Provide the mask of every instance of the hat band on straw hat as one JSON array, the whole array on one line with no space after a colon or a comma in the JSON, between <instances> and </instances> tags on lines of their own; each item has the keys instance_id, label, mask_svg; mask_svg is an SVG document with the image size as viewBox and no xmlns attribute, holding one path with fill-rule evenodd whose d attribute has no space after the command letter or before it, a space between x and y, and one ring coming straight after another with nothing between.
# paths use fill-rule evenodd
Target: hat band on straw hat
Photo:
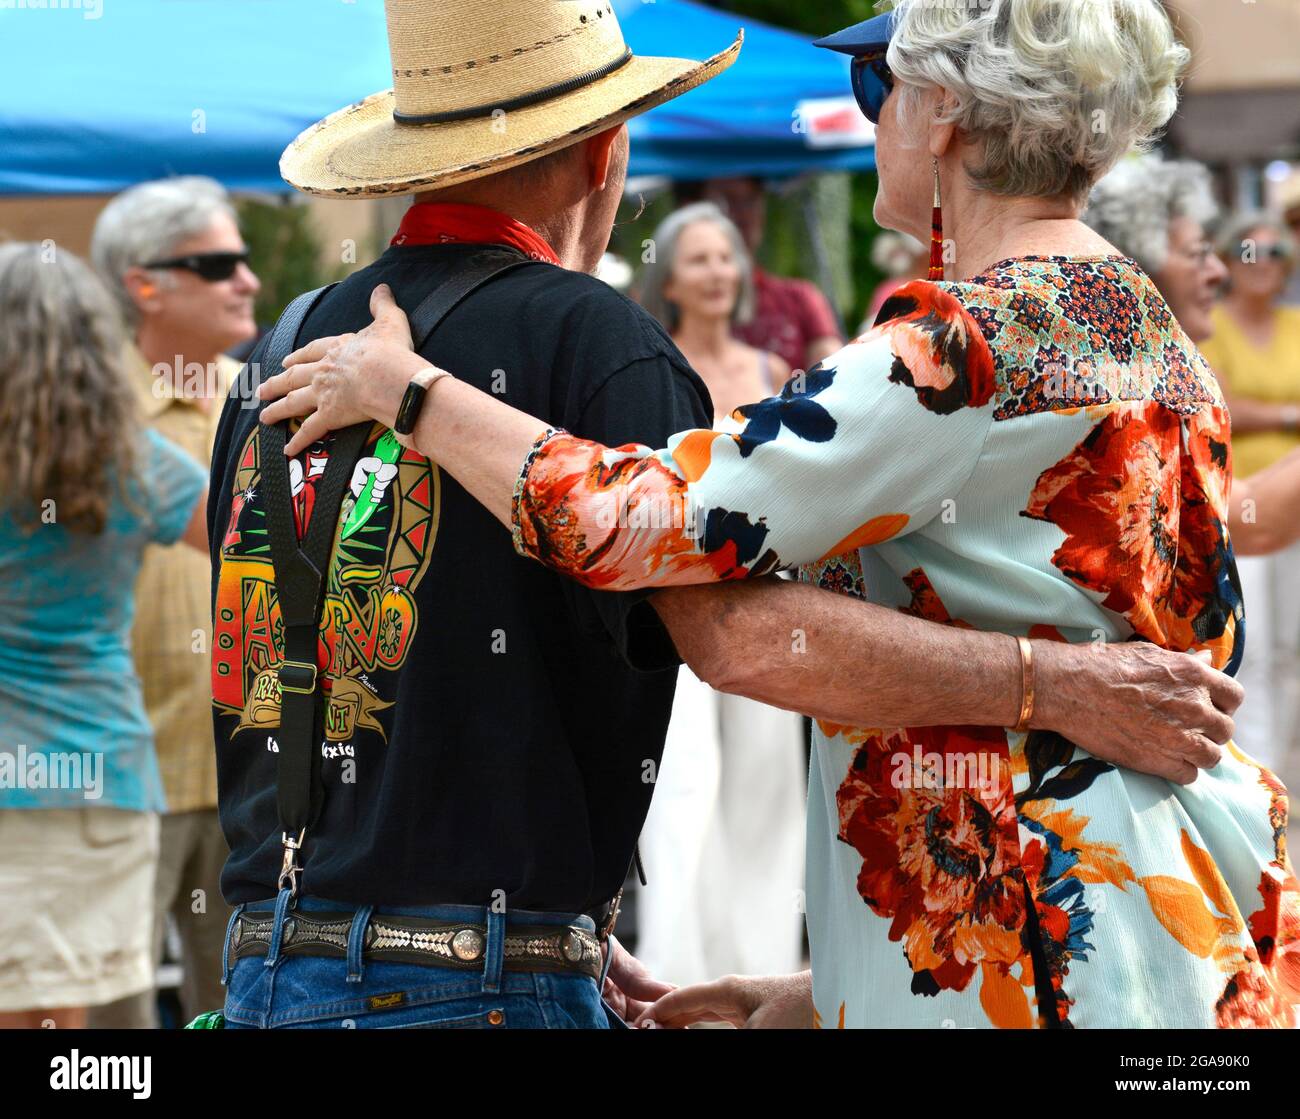
<instances>
[{"instance_id":1,"label":"hat band on straw hat","mask_svg":"<svg viewBox=\"0 0 1300 1119\"><path fill-rule=\"evenodd\" d=\"M610 130L709 81L732 65L744 40L740 29L729 46L704 60L643 55L629 50L611 0L385 0L393 85L333 113L300 133L281 158L282 177L302 191L324 197L375 198L427 192L500 173ZM509 111L509 128L484 127Z\"/></svg>"},{"instance_id":2,"label":"hat band on straw hat","mask_svg":"<svg viewBox=\"0 0 1300 1119\"><path fill-rule=\"evenodd\" d=\"M506 100L451 111L422 114L405 114L394 108L392 115L397 123L416 125L446 123L491 116L498 111L510 111L525 108L577 90L613 73L631 61L634 55L628 47L620 57L594 70L564 80L551 86Z\"/></svg>"}]
</instances>

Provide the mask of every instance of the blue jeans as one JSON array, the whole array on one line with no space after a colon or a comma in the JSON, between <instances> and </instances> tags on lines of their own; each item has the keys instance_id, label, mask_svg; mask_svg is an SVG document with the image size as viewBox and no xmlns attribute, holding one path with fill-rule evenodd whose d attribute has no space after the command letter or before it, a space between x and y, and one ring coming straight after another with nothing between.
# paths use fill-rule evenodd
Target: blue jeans
<instances>
[{"instance_id":1,"label":"blue jeans","mask_svg":"<svg viewBox=\"0 0 1300 1119\"><path fill-rule=\"evenodd\" d=\"M507 922L533 925L574 924L595 932L593 921L584 915L521 911L505 916L479 907L450 905L382 909L382 913L479 924L488 928L484 967L476 972L426 965L364 959L361 950L363 933L372 909L303 896L292 902L286 890L276 900L237 906L228 927L223 953L226 1028L626 1028L602 1000L597 980L578 973L503 971L502 948ZM300 911L354 912L347 960L314 956L285 956L279 953L280 932L295 907ZM230 944L235 922L245 910L277 911L268 955L231 959Z\"/></svg>"}]
</instances>

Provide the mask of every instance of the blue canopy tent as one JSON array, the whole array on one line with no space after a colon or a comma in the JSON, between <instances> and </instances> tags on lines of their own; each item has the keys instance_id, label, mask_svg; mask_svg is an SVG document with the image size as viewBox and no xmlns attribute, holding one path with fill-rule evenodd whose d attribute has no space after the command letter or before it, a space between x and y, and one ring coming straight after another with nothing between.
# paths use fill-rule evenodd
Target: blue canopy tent
<instances>
[{"instance_id":1,"label":"blue canopy tent","mask_svg":"<svg viewBox=\"0 0 1300 1119\"><path fill-rule=\"evenodd\" d=\"M280 152L299 131L325 114L390 84L382 0L184 0L20 0L0 8L0 195L107 193L147 179L174 174L206 173L236 191L284 191L277 168ZM634 174L692 178L735 173L782 177L819 169L869 169L874 166L869 129L852 108L845 58L815 49L803 37L683 0L615 0L627 39L637 53L704 57L729 43L739 25L747 30L739 62L718 79L632 122Z\"/></svg>"},{"instance_id":2,"label":"blue canopy tent","mask_svg":"<svg viewBox=\"0 0 1300 1119\"><path fill-rule=\"evenodd\" d=\"M746 39L739 58L730 70L686 95L628 123L632 144L632 173L686 179L748 174L779 179L815 170L874 170L871 126L863 119L851 95L847 57L813 47L808 38L740 16L680 0L614 0L614 6L632 50L642 54L703 56L722 48L743 25Z\"/></svg>"}]
</instances>

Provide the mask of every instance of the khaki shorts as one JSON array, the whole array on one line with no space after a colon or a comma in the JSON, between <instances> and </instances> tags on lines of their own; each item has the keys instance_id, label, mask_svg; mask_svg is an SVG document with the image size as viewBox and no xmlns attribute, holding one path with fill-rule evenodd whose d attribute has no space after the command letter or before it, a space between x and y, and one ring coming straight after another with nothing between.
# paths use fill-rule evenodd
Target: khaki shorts
<instances>
[{"instance_id":1,"label":"khaki shorts","mask_svg":"<svg viewBox=\"0 0 1300 1119\"><path fill-rule=\"evenodd\" d=\"M153 986L152 932L154 880L158 857L158 817L154 814L98 807L93 808L0 810L0 990L0 1011L92 1007L145 990Z\"/></svg>"}]
</instances>

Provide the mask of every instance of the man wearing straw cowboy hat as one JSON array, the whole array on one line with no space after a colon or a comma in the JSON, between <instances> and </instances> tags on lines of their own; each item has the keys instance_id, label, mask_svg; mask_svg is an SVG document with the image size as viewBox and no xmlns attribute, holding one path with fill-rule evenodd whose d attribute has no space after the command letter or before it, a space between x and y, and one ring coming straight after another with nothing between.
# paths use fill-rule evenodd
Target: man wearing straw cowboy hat
<instances>
[{"instance_id":1,"label":"man wearing straw cowboy hat","mask_svg":"<svg viewBox=\"0 0 1300 1119\"><path fill-rule=\"evenodd\" d=\"M236 910L225 945L226 1026L606 1026L601 994L604 946L651 794L672 702L677 654L643 597L583 591L515 557L509 540L455 482L377 425L316 439L284 469L282 449L270 446L243 391L227 404L214 452L209 515L214 565L214 708L223 824L231 849L221 888ZM284 178L309 194L350 198L417 194L386 254L308 306L297 340L361 329L370 319L369 294L382 281L424 326L429 356L475 373L483 387L605 441L659 439L711 416L706 390L661 327L590 273L605 249L625 178L629 142L622 122L703 83L735 61L741 37L706 62L632 56L608 0L390 0L386 5L394 88L335 113L303 133L282 157ZM337 518L316 568L326 573L299 611L290 568L311 551L314 517ZM612 978L643 1000L668 989L635 979L633 963L619 963ZM277 335L253 353L248 374L277 372Z\"/></svg>"},{"instance_id":2,"label":"man wearing straw cowboy hat","mask_svg":"<svg viewBox=\"0 0 1300 1119\"><path fill-rule=\"evenodd\" d=\"M588 590L518 557L491 515L411 445L410 435L437 372L413 377L391 429L356 415L327 429L311 414L293 431L249 408L257 369L274 375L295 345L368 327L372 291L393 295L410 319L409 343L434 364L559 427L606 444L649 443L710 420L706 391L658 323L588 274L607 245L628 162L625 120L704 82L734 62L741 39L705 62L632 57L607 0L388 0L394 88L333 115L307 131L284 153L282 174L299 189L333 198L417 194L386 254L326 294L300 296L254 355L245 382L226 405L214 455L209 517L214 563L213 686L222 822L232 850L221 884L235 910L225 945L226 1019L230 1026L601 1026L619 1023L601 993L629 1018L665 992L607 937L653 784L670 710L677 653L714 685L856 727L937 721L1002 727L1027 687L1005 636L946 627L815 587L769 581L662 591L653 598ZM1042 724L1102 753L1100 709L1117 706L1161 745L1185 734L1160 698L1184 670L1121 650L1084 658L1048 641L1036 656Z\"/></svg>"}]
</instances>

